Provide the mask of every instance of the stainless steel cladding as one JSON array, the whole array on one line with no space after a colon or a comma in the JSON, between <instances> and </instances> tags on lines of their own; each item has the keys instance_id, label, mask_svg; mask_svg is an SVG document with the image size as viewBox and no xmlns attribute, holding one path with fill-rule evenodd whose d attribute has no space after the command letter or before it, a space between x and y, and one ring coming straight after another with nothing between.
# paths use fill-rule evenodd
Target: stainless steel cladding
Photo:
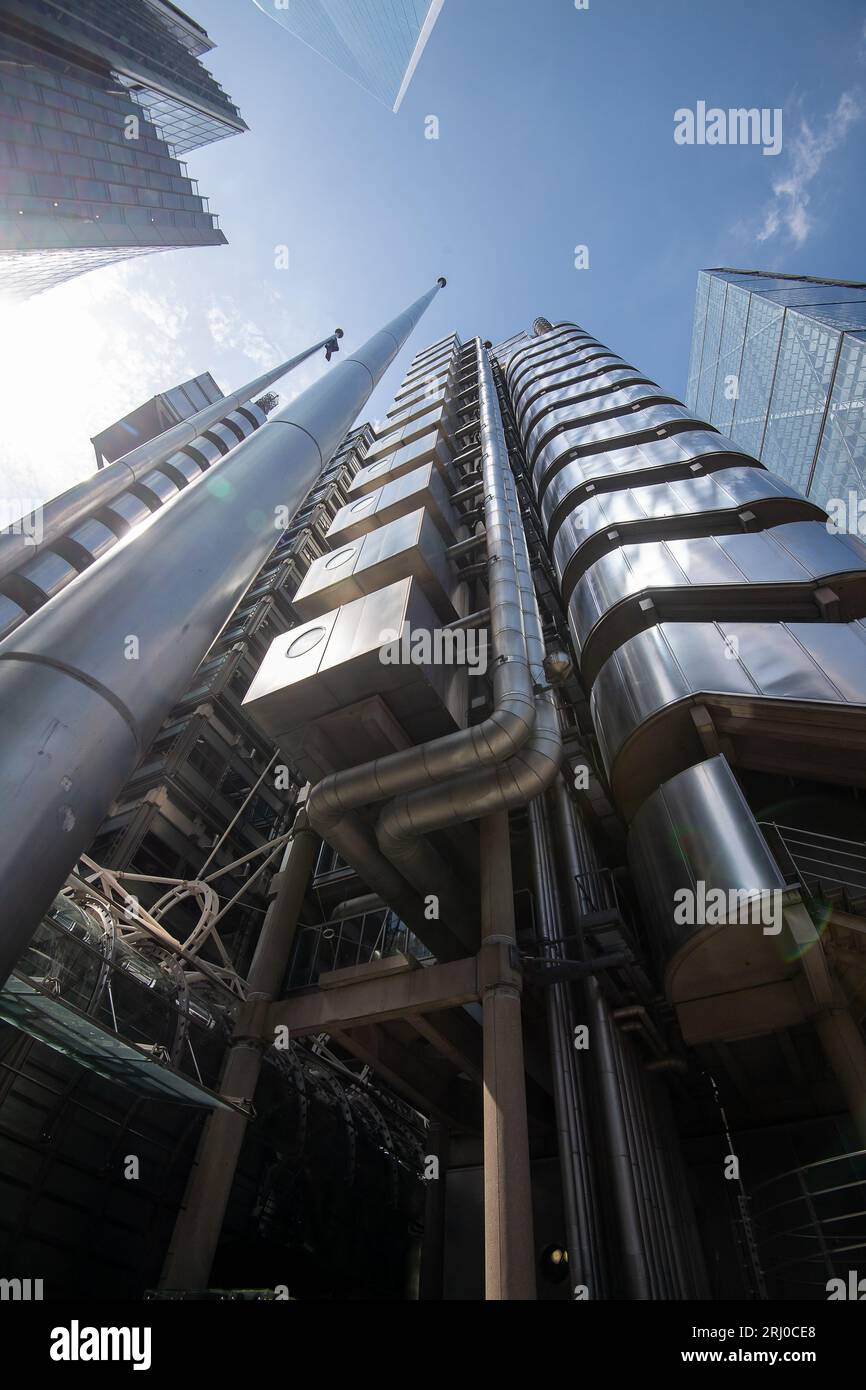
<instances>
[{"instance_id":1,"label":"stainless steel cladding","mask_svg":"<svg viewBox=\"0 0 866 1390\"><path fill-rule=\"evenodd\" d=\"M312 618L359 597L373 593L399 579L414 577L438 615L447 622L458 616L454 598L457 580L446 554L444 542L432 519L424 509L420 508L386 524L315 560L293 598L293 606L303 619Z\"/></svg>"},{"instance_id":2,"label":"stainless steel cladding","mask_svg":"<svg viewBox=\"0 0 866 1390\"><path fill-rule=\"evenodd\" d=\"M627 822L641 814L646 828L663 809L659 788L677 778L703 808L700 833L711 837L717 853L736 784L728 768L698 777L724 749L740 766L866 786L866 549L857 538L829 534L825 513L574 325L559 326L520 345L507 361L505 374L590 703L591 714L615 799ZM743 845L758 833L747 805L737 791L737 814L746 828L732 850L732 876L751 865ZM648 872L653 904L670 926L670 893ZM665 951L676 944L665 934Z\"/></svg>"},{"instance_id":3,"label":"stainless steel cladding","mask_svg":"<svg viewBox=\"0 0 866 1390\"><path fill-rule=\"evenodd\" d=\"M450 447L443 435L434 429L374 463L366 464L360 469L347 492L351 500L369 493L404 474L428 463L433 463L445 478L452 455Z\"/></svg>"},{"instance_id":4,"label":"stainless steel cladding","mask_svg":"<svg viewBox=\"0 0 866 1390\"><path fill-rule=\"evenodd\" d=\"M681 772L654 791L636 815L629 836L629 856L633 870L646 893L646 903L654 928L654 944L665 975L667 996L676 1007L685 1039L692 1043L765 1033L772 1027L789 1026L804 1020L803 1004L797 990L798 953L787 936L783 913L787 885L726 760L720 755Z\"/></svg>"},{"instance_id":5,"label":"stainless steel cladding","mask_svg":"<svg viewBox=\"0 0 866 1390\"><path fill-rule=\"evenodd\" d=\"M464 721L466 704L465 669L439 661L435 652L406 652L399 641L406 633L434 634L440 625L418 582L407 577L333 610L276 638L271 646L245 698L244 707L313 783L325 774L381 754L383 733L382 705L395 736L387 741L387 750L452 731Z\"/></svg>"},{"instance_id":6,"label":"stainless steel cladding","mask_svg":"<svg viewBox=\"0 0 866 1390\"><path fill-rule=\"evenodd\" d=\"M457 523L447 487L434 463L429 463L391 481L360 498L347 503L335 516L327 532L327 542L333 547L355 539L383 525L421 507L426 509L437 527L447 540L453 539Z\"/></svg>"}]
</instances>

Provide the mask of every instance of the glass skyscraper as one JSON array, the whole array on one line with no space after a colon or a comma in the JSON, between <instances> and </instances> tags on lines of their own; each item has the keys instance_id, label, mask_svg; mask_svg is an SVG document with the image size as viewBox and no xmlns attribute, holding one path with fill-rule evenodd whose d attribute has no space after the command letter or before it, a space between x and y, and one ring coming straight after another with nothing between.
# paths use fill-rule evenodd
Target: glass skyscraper
<instances>
[{"instance_id":1,"label":"glass skyscraper","mask_svg":"<svg viewBox=\"0 0 866 1390\"><path fill-rule=\"evenodd\" d=\"M361 86L396 112L401 104L442 8L444 0L290 0L254 0L258 7Z\"/></svg>"},{"instance_id":2,"label":"glass skyscraper","mask_svg":"<svg viewBox=\"0 0 866 1390\"><path fill-rule=\"evenodd\" d=\"M132 256L176 247L224 244L226 239L178 155L247 128L240 114L198 57L213 46L202 28L172 4L148 0L7 0L0 14L0 108L4 132L0 147L0 295L22 299L95 267Z\"/></svg>"},{"instance_id":3,"label":"glass skyscraper","mask_svg":"<svg viewBox=\"0 0 866 1390\"><path fill-rule=\"evenodd\" d=\"M866 458L866 284L730 269L712 269L699 273L687 392L687 405L819 505L863 491Z\"/></svg>"}]
</instances>

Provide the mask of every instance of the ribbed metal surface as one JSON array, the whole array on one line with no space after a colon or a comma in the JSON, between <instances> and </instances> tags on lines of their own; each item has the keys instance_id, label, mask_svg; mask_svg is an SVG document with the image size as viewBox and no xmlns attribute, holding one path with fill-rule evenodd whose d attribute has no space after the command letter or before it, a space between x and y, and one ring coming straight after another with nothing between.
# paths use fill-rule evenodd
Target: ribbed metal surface
<instances>
[{"instance_id":1,"label":"ribbed metal surface","mask_svg":"<svg viewBox=\"0 0 866 1390\"><path fill-rule=\"evenodd\" d=\"M508 363L505 376L522 417L519 424L584 680L591 689L592 716L616 799L628 819L662 782L704 759L718 737L713 720L722 723L745 765L767 768L797 765L807 776L831 775L844 783L866 784L866 761L856 744L847 757L840 746L840 728L866 728L866 655L862 620L866 611L866 549L858 539L829 534L822 511L674 400L653 401L654 386L620 384L621 366L601 371L595 381L609 390L587 397L583 385L565 382L568 373L581 374L591 343L577 328L562 325L518 348ZM803 725L793 741L789 722L796 717Z\"/></svg>"}]
</instances>

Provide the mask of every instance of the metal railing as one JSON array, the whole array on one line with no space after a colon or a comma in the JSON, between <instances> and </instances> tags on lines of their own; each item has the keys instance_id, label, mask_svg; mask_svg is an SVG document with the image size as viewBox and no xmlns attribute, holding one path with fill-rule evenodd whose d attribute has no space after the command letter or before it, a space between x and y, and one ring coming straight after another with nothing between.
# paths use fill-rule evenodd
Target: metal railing
<instances>
[{"instance_id":1,"label":"metal railing","mask_svg":"<svg viewBox=\"0 0 866 1390\"><path fill-rule=\"evenodd\" d=\"M768 821L758 821L786 878L798 881L805 894L824 896L834 892L844 896L849 902L863 904L866 899L866 841L855 841Z\"/></svg>"},{"instance_id":2,"label":"metal railing","mask_svg":"<svg viewBox=\"0 0 866 1390\"><path fill-rule=\"evenodd\" d=\"M322 973L356 966L403 952L421 961L433 959L432 954L390 909L380 908L343 919L299 928L286 986L287 992L313 987Z\"/></svg>"},{"instance_id":3,"label":"metal railing","mask_svg":"<svg viewBox=\"0 0 866 1390\"><path fill-rule=\"evenodd\" d=\"M807 1288L815 1289L822 1298L829 1278L846 1278L851 1270L866 1273L866 1149L858 1149L797 1167L758 1184L750 1193L752 1215L771 1298L784 1293L808 1297Z\"/></svg>"}]
</instances>

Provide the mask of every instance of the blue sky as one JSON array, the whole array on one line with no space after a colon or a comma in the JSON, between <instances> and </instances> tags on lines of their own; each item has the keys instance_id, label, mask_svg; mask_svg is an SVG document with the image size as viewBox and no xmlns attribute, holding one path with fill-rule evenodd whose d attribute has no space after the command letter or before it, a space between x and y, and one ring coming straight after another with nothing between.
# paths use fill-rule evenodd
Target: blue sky
<instances>
[{"instance_id":1,"label":"blue sky","mask_svg":"<svg viewBox=\"0 0 866 1390\"><path fill-rule=\"evenodd\" d=\"M93 469L89 436L158 390L207 369L227 391L341 323L350 348L444 273L450 281L371 403L371 415L383 414L412 353L449 330L501 339L529 324L537 314L575 320L678 396L684 393L696 276L703 266L728 265L865 280L866 15L860 0L724 0L593 0L584 12L570 0L448 0L400 112L395 116L262 14L250 0L184 0L218 46L204 60L241 109L251 132L189 154L188 166L220 218L230 246L158 255L82 277L12 311L1 351L0 390L5 428L0 454L4 492L35 498L53 495ZM770 158L757 146L681 146L674 142L674 112L701 101L709 106L782 108L783 152ZM577 245L589 247L589 270L574 269ZM289 269L275 267L275 247L288 246ZM439 139L425 139L426 117L438 117ZM321 370L317 363L293 379L302 386Z\"/></svg>"}]
</instances>

